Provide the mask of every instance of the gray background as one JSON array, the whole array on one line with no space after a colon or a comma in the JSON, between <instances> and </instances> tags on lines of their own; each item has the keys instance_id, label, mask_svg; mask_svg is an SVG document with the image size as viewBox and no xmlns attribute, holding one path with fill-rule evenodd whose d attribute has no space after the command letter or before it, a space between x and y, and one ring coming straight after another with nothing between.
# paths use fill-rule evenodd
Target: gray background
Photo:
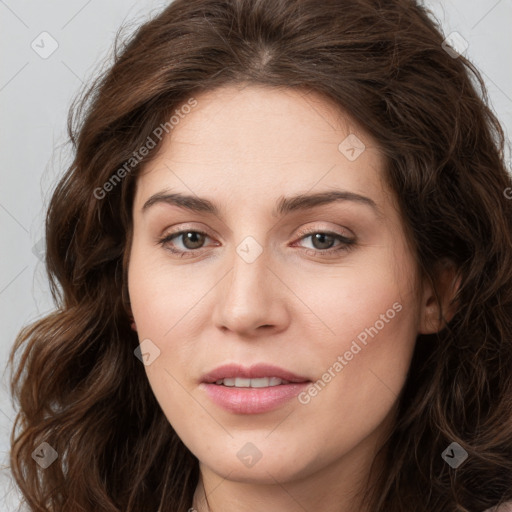
<instances>
[{"instance_id":1,"label":"gray background","mask_svg":"<svg viewBox=\"0 0 512 512\"><path fill-rule=\"evenodd\" d=\"M15 414L8 390L9 373L5 368L9 351L20 328L53 309L41 257L41 241L44 231L44 214L52 188L71 160L66 134L66 117L71 102L84 83L89 82L110 58L113 38L121 23L129 23L128 34L149 16L157 13L168 1L146 0L142 1L58 0L43 2L23 0L0 0L0 176L0 244L1 252L0 275L0 361L2 369L0 388L0 511L15 511L19 498L8 469L9 438ZM512 0L429 0L425 2L443 23L445 36L456 31L469 43L466 53L482 73L487 85L491 103L509 137L512 132L512 62L510 55L512 48ZM55 52L43 59L54 44L59 44Z\"/></svg>"}]
</instances>

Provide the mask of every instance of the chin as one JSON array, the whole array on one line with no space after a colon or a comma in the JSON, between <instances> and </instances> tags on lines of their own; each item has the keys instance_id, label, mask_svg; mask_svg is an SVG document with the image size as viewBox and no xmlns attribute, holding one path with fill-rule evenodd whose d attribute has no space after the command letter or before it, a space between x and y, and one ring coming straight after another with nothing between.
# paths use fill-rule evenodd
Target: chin
<instances>
[{"instance_id":1,"label":"chin","mask_svg":"<svg viewBox=\"0 0 512 512\"><path fill-rule=\"evenodd\" d=\"M232 481L250 483L275 484L276 479L282 482L298 479L314 471L313 462L306 457L299 446L287 446L288 450L283 451L283 443L276 443L275 445L260 443L260 449L256 448L256 444L245 440L240 443L235 442L236 447L227 448L219 453L211 452L205 457L198 456L199 461L217 474ZM300 460L297 459L300 454Z\"/></svg>"}]
</instances>

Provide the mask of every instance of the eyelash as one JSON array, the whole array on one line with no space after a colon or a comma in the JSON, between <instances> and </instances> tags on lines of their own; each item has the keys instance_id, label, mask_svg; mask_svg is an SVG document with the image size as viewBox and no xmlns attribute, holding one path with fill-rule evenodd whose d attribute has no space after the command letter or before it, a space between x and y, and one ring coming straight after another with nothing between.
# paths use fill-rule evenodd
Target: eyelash
<instances>
[{"instance_id":1,"label":"eyelash","mask_svg":"<svg viewBox=\"0 0 512 512\"><path fill-rule=\"evenodd\" d=\"M314 230L299 232L300 240L316 234L321 234L330 236L337 239L342 243L337 247L324 250L310 249L305 249L305 253L310 256L317 256L326 257L336 253L347 252L354 248L356 242L354 239L350 239L338 233L328 231ZM158 240L158 244L171 252L171 253L179 255L180 258L187 257L186 254L193 256L196 251L200 251L204 248L196 249L192 249L184 251L171 248L166 246L172 239L187 233L194 233L203 235L209 238L208 234L200 230L188 229L169 234Z\"/></svg>"}]
</instances>

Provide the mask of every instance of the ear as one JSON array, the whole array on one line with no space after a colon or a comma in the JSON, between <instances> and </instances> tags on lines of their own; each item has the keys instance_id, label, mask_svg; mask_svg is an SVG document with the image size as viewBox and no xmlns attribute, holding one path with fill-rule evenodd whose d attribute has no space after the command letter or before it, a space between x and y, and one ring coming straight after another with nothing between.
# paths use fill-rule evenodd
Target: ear
<instances>
[{"instance_id":1,"label":"ear","mask_svg":"<svg viewBox=\"0 0 512 512\"><path fill-rule=\"evenodd\" d=\"M437 263L434 274L435 284L435 289L433 285L427 277L424 281L420 315L419 334L432 334L441 331L453 317L457 310L457 303L453 301L460 285L460 277L457 277L457 267L450 259L443 259ZM437 288L439 303L436 297L435 290Z\"/></svg>"},{"instance_id":2,"label":"ear","mask_svg":"<svg viewBox=\"0 0 512 512\"><path fill-rule=\"evenodd\" d=\"M131 308L130 304L126 304L125 306L125 310L128 316L130 322L130 326L132 330L137 331L137 327L134 318Z\"/></svg>"}]
</instances>

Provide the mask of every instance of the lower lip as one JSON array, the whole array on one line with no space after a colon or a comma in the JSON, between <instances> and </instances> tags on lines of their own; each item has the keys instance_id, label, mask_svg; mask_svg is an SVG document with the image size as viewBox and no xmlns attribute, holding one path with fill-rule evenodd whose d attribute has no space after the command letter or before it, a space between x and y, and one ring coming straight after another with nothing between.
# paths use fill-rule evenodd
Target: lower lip
<instances>
[{"instance_id":1,"label":"lower lip","mask_svg":"<svg viewBox=\"0 0 512 512\"><path fill-rule=\"evenodd\" d=\"M200 385L206 392L214 403L231 412L242 414L254 414L267 412L276 409L300 393L311 382L301 382L258 388L242 388L206 383Z\"/></svg>"}]
</instances>

